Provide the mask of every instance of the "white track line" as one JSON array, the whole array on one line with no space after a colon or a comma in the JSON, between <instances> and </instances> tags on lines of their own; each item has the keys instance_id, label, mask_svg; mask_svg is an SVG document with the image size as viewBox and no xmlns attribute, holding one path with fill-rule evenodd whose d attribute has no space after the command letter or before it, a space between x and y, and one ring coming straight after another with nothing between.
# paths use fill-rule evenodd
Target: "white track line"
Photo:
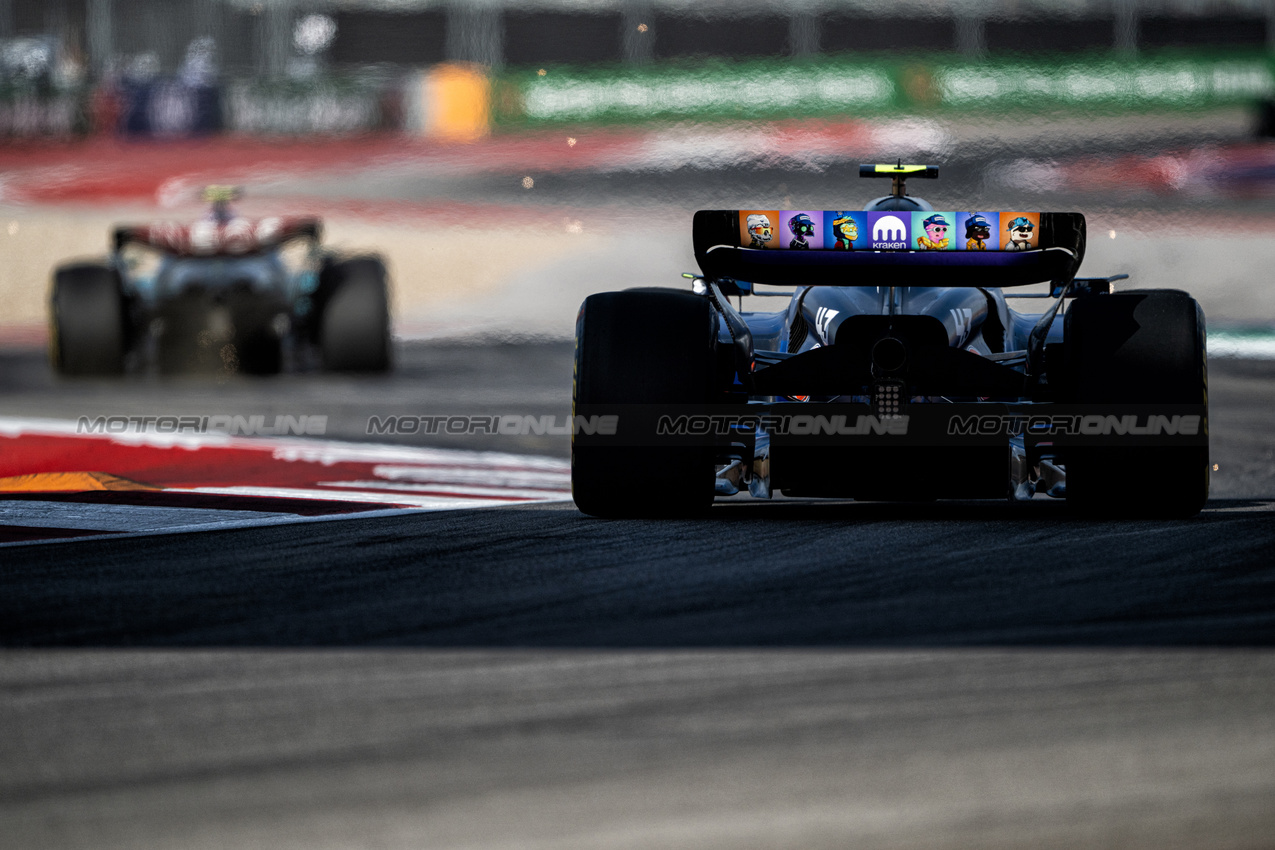
<instances>
[{"instance_id":1,"label":"white track line","mask_svg":"<svg viewBox=\"0 0 1275 850\"><path fill-rule=\"evenodd\" d=\"M32 500L4 500L0 496L0 524L38 528L84 529L106 531L121 529L133 531L161 531L170 529L220 525L229 522L242 522L256 520L279 520L298 516L287 512L262 512L247 510L212 509Z\"/></svg>"},{"instance_id":2,"label":"white track line","mask_svg":"<svg viewBox=\"0 0 1275 850\"><path fill-rule=\"evenodd\" d=\"M215 531L286 525L302 525L310 523L411 515L421 514L420 508L376 510L319 516L281 515L267 515L239 521L227 520L209 524L181 525L143 531L123 531L69 538L52 538L36 540L4 542L0 544L0 548L41 545L57 543L77 543L130 538L164 536L185 533Z\"/></svg>"},{"instance_id":3,"label":"white track line","mask_svg":"<svg viewBox=\"0 0 1275 850\"><path fill-rule=\"evenodd\" d=\"M1241 332L1217 331L1208 335L1207 352L1209 357L1229 359L1270 360L1275 359L1275 332Z\"/></svg>"},{"instance_id":4,"label":"white track line","mask_svg":"<svg viewBox=\"0 0 1275 850\"><path fill-rule=\"evenodd\" d=\"M395 504L411 508L433 510L458 509L553 501L570 501L570 494L555 495L551 498L538 497L533 499L519 498L499 499L459 496L417 496L406 493L330 490L298 488L247 486L203 487L184 489L168 489L163 492L189 493L272 498L284 498L364 503Z\"/></svg>"}]
</instances>

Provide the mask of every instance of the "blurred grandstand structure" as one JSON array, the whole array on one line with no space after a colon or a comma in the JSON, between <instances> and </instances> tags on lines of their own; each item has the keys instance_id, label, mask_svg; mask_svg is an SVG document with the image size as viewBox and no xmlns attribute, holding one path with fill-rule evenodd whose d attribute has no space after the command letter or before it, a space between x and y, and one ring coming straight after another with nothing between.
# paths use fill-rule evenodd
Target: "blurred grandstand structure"
<instances>
[{"instance_id":1,"label":"blurred grandstand structure","mask_svg":"<svg viewBox=\"0 0 1275 850\"><path fill-rule=\"evenodd\" d=\"M1141 90L1175 88L1175 80L1193 78L1178 106L1242 98L1268 100L1272 83L1270 56L1275 52L1275 0L791 0L783 4L745 0L0 0L0 138L99 133L166 137L218 133L343 133L388 129L468 137L493 122L511 126L539 120L530 103L564 104L594 97L585 110L560 109L549 118L629 120L651 106L653 95L640 95L627 112L604 100L637 87L692 86L699 68L710 68L713 92L766 86L751 79L792 68L835 70L812 84L827 89L844 83L875 96L815 102L798 111L926 108L951 99L944 80L997 90L1006 98L1034 98L1041 85L1005 87L1014 76L1046 79L1051 65L1072 73L1088 65L1139 67ZM554 78L537 93L528 74ZM680 114L692 113L707 101L691 98ZM899 62L925 65L923 72L899 69ZM997 69L995 78L978 75L983 64ZM706 112L722 112L711 95ZM671 68L680 78L659 77Z\"/></svg>"}]
</instances>

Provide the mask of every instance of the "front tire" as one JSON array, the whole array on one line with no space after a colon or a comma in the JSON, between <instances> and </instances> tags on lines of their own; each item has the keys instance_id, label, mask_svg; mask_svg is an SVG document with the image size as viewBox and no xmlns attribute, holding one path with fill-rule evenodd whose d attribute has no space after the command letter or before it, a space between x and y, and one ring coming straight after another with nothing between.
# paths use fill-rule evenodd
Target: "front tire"
<instances>
[{"instance_id":1,"label":"front tire","mask_svg":"<svg viewBox=\"0 0 1275 850\"><path fill-rule=\"evenodd\" d=\"M1065 317L1065 357L1070 399L1080 404L1204 405L1200 432L1207 435L1207 374L1205 317L1199 304L1186 293L1174 290L1133 290L1110 295L1081 298L1072 303ZM1197 515L1207 500L1209 487L1209 449L1205 446L1098 446L1068 449L1065 458L1068 506L1088 514L1172 518Z\"/></svg>"},{"instance_id":2,"label":"front tire","mask_svg":"<svg viewBox=\"0 0 1275 850\"><path fill-rule=\"evenodd\" d=\"M118 275L110 268L93 264L81 264L56 269L51 300L51 353L54 367L62 374L68 376L100 376L119 375L124 372L127 334L125 301Z\"/></svg>"},{"instance_id":3,"label":"front tire","mask_svg":"<svg viewBox=\"0 0 1275 850\"><path fill-rule=\"evenodd\" d=\"M622 410L626 406L702 405L712 399L716 326L713 308L707 299L677 290L646 289L594 294L583 303L577 319L573 413L608 404ZM578 509L589 515L610 518L693 515L706 511L714 498L714 451L712 446L603 445L596 437L588 441L572 436L572 494ZM620 412L621 428L626 415Z\"/></svg>"}]
</instances>

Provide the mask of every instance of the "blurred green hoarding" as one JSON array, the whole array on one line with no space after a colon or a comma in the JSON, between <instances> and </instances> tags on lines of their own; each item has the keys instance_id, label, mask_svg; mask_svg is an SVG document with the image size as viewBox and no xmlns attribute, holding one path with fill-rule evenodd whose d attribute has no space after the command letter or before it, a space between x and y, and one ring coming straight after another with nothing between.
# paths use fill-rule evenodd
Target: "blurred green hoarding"
<instances>
[{"instance_id":1,"label":"blurred green hoarding","mask_svg":"<svg viewBox=\"0 0 1275 850\"><path fill-rule=\"evenodd\" d=\"M1027 110L1189 110L1252 103L1275 95L1275 62L1269 54L1248 51L1227 53L1166 53L1123 59L1107 54L1053 59L964 61L951 57L783 59L615 69L551 67L507 72L494 79L492 119L498 127L586 122L630 123L653 119L680 119L822 117L928 111L1005 112Z\"/></svg>"}]
</instances>

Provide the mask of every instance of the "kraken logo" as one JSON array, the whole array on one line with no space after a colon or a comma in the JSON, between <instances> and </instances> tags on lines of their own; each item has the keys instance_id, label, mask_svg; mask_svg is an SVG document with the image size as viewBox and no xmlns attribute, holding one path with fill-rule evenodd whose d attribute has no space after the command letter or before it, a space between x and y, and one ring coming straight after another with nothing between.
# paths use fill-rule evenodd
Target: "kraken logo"
<instances>
[{"instance_id":1,"label":"kraken logo","mask_svg":"<svg viewBox=\"0 0 1275 850\"><path fill-rule=\"evenodd\" d=\"M874 225L873 236L874 242L907 242L907 228L903 221L894 215L886 215L878 219Z\"/></svg>"}]
</instances>

